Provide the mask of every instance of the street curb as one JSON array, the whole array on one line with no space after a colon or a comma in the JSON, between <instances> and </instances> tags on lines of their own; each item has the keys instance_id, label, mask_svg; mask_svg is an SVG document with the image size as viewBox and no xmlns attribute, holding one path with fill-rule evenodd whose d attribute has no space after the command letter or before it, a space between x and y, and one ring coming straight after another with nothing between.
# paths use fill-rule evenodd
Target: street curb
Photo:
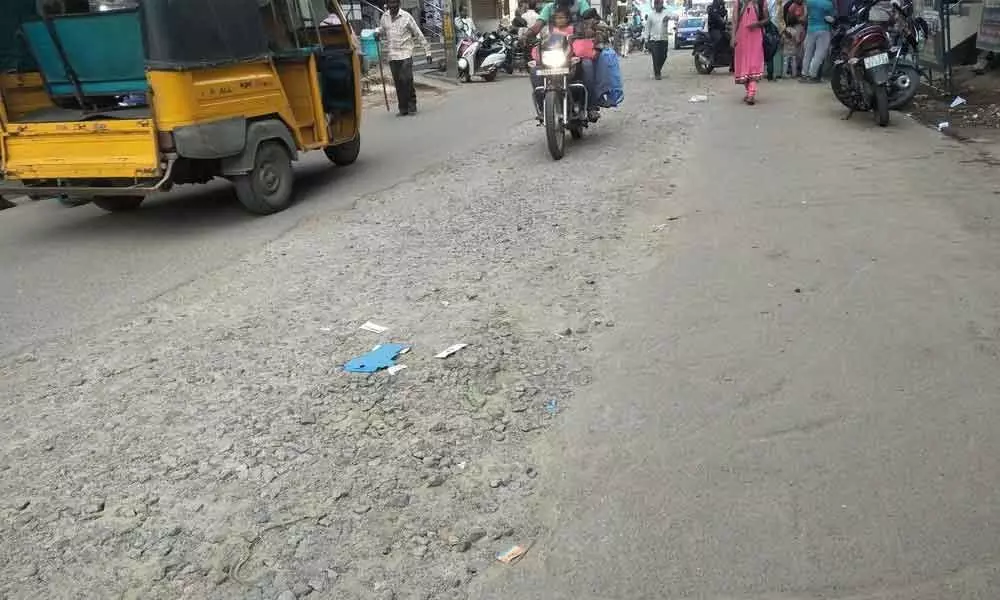
<instances>
[{"instance_id":1,"label":"street curb","mask_svg":"<svg viewBox=\"0 0 1000 600\"><path fill-rule=\"evenodd\" d=\"M424 73L414 73L416 85L423 85L445 91L450 91L460 87L459 83L447 77L447 74L438 74L437 72L425 71Z\"/></svg>"}]
</instances>

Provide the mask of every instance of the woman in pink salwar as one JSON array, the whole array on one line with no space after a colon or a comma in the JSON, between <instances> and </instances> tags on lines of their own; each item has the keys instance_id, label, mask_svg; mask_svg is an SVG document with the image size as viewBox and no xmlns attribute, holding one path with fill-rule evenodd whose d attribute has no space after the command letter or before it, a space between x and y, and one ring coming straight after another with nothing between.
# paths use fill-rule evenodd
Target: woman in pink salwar
<instances>
[{"instance_id":1,"label":"woman in pink salwar","mask_svg":"<svg viewBox=\"0 0 1000 600\"><path fill-rule=\"evenodd\" d=\"M738 7L732 40L734 51L734 68L735 82L739 85L744 85L747 91L743 101L751 106L755 103L758 83L764 74L765 66L763 35L763 28L770 21L766 3L760 0L738 0Z\"/></svg>"}]
</instances>

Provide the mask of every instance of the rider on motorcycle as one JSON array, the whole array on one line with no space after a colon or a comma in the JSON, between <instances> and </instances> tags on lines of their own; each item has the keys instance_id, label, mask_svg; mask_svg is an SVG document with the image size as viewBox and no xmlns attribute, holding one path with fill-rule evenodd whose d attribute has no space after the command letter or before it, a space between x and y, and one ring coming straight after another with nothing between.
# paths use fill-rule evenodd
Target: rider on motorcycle
<instances>
[{"instance_id":1,"label":"rider on motorcycle","mask_svg":"<svg viewBox=\"0 0 1000 600\"><path fill-rule=\"evenodd\" d=\"M707 10L707 26L709 38L712 44L712 49L713 55L719 50L720 46L723 42L727 26L727 11L724 0L714 0Z\"/></svg>"},{"instance_id":2,"label":"rider on motorcycle","mask_svg":"<svg viewBox=\"0 0 1000 600\"><path fill-rule=\"evenodd\" d=\"M596 11L591 10L588 0L556 0L546 4L539 14L538 20L527 29L526 37L532 38L538 35L544 27L557 28L572 27L574 36L579 37L595 27L587 27L583 20L593 21L596 16L599 21ZM589 56L580 56L580 78L588 93L588 119L595 122L599 115L596 103L597 98L595 82L594 59L594 51L591 51ZM529 72L537 118L541 119L542 109L542 99L535 89L542 85L542 80L533 69ZM564 16L567 22L563 22Z\"/></svg>"}]
</instances>

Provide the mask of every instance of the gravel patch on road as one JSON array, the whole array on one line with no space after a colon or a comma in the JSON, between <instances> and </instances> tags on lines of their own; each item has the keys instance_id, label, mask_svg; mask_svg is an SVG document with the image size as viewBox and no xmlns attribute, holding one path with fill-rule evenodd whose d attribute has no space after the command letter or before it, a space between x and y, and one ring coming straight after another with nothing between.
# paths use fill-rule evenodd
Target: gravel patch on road
<instances>
[{"instance_id":1,"label":"gravel patch on road","mask_svg":"<svg viewBox=\"0 0 1000 600\"><path fill-rule=\"evenodd\" d=\"M543 535L527 509L541 477L528 447L573 404L573 391L591 381L590 337L615 325L607 300L618 293L611 280L628 267L626 222L636 206L667 194L667 162L677 151L649 152L651 124L664 126L656 141L672 141L683 117L659 101L654 124L636 117L653 102L632 94L631 107L604 120L558 164L544 154L543 132L528 124L514 129L509 140L485 143L482 152L456 158L358 203L352 212L311 219L244 261L166 295L125 325L34 349L1 366L3 439L0 449L0 598L369 598L386 599L465 598L469 579L495 566L494 553ZM398 361L409 368L397 374L344 374L342 363L386 341L413 347ZM459 341L470 345L444 361L432 355ZM357 329L368 319L390 328L382 336Z\"/></svg>"}]
</instances>

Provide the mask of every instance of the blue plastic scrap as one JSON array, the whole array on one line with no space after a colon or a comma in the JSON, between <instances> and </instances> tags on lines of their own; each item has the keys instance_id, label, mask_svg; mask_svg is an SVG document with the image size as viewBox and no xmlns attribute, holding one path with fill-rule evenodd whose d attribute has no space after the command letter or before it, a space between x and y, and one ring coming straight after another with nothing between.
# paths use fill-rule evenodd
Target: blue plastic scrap
<instances>
[{"instance_id":1,"label":"blue plastic scrap","mask_svg":"<svg viewBox=\"0 0 1000 600\"><path fill-rule=\"evenodd\" d=\"M408 347L398 344L383 344L365 354L350 360L344 365L345 371L355 373L372 373L395 365L395 359Z\"/></svg>"}]
</instances>

